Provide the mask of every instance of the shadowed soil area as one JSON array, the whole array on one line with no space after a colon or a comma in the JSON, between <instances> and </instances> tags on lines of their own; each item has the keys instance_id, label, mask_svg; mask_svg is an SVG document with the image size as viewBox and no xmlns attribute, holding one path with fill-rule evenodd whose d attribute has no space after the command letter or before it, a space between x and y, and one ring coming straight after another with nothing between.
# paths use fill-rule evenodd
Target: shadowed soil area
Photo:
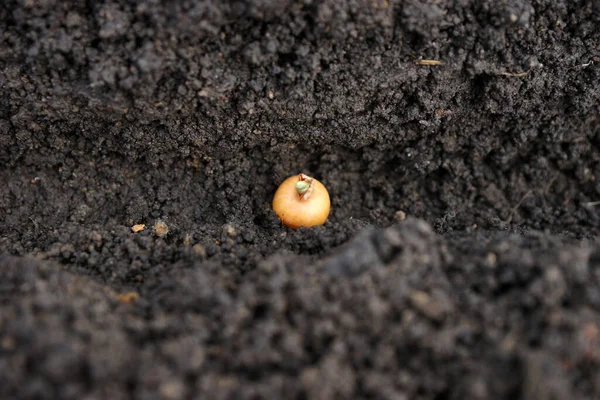
<instances>
[{"instance_id":1,"label":"shadowed soil area","mask_svg":"<svg viewBox=\"0 0 600 400\"><path fill-rule=\"evenodd\" d=\"M600 164L600 3L595 0L273 0L227 1L107 0L103 1L3 0L0 9L0 399L397 399L600 399ZM332 212L323 227L285 229L271 208L273 194L284 178L302 172L319 179L330 191Z\"/></svg>"}]
</instances>

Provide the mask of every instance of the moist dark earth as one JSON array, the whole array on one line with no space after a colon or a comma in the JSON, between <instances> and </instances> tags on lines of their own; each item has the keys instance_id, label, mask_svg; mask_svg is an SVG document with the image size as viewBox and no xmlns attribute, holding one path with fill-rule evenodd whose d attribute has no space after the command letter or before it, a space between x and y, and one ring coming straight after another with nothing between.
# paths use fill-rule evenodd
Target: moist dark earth
<instances>
[{"instance_id":1,"label":"moist dark earth","mask_svg":"<svg viewBox=\"0 0 600 400\"><path fill-rule=\"evenodd\" d=\"M600 399L600 164L600 2L596 0L380 0L128 1L2 0L0 14L0 399L529 399ZM325 226L294 231L283 227L269 204L280 181L300 172L316 177L329 189L333 208Z\"/></svg>"}]
</instances>

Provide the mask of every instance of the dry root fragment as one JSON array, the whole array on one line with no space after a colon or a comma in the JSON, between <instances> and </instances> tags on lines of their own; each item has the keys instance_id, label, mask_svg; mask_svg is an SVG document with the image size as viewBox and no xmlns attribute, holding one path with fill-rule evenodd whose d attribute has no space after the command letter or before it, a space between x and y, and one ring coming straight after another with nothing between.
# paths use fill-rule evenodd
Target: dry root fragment
<instances>
[{"instance_id":1,"label":"dry root fragment","mask_svg":"<svg viewBox=\"0 0 600 400\"><path fill-rule=\"evenodd\" d=\"M419 59L415 61L416 66L417 65L430 66L437 66L442 65L442 61L438 60L428 59Z\"/></svg>"}]
</instances>

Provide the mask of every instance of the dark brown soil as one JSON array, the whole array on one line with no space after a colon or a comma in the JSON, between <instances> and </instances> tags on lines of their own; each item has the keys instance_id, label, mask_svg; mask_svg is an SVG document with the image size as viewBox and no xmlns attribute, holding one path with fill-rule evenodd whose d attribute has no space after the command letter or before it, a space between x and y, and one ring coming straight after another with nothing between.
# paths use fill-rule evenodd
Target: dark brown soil
<instances>
[{"instance_id":1,"label":"dark brown soil","mask_svg":"<svg viewBox=\"0 0 600 400\"><path fill-rule=\"evenodd\" d=\"M2 0L0 12L0 398L13 399L526 399L600 399L600 170L600 2L596 0L378 0L128 1ZM313 175L329 188L333 210L325 226L294 231L283 227L269 206L273 193L283 178L301 172ZM167 225L166 236L152 229L161 220ZM146 224L145 231L132 233L135 224Z\"/></svg>"}]
</instances>

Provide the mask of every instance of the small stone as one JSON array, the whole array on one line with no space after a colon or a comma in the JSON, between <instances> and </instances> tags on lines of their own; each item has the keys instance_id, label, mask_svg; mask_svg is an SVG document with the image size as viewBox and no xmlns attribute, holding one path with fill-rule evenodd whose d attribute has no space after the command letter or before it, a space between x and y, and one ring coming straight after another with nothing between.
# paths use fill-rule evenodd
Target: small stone
<instances>
[{"instance_id":1,"label":"small stone","mask_svg":"<svg viewBox=\"0 0 600 400\"><path fill-rule=\"evenodd\" d=\"M192 249L195 254L199 256L206 257L207 253L205 247L201 244L198 243L193 246Z\"/></svg>"},{"instance_id":2,"label":"small stone","mask_svg":"<svg viewBox=\"0 0 600 400\"><path fill-rule=\"evenodd\" d=\"M497 256L496 254L492 252L488 252L486 256L486 260L485 264L489 267L491 268L495 268L497 265Z\"/></svg>"},{"instance_id":3,"label":"small stone","mask_svg":"<svg viewBox=\"0 0 600 400\"><path fill-rule=\"evenodd\" d=\"M256 235L254 231L250 229L246 230L244 230L243 235L244 240L249 243L253 243L256 237Z\"/></svg>"},{"instance_id":4,"label":"small stone","mask_svg":"<svg viewBox=\"0 0 600 400\"><path fill-rule=\"evenodd\" d=\"M404 211L400 210L394 214L394 220L399 221L404 221L406 218L406 214Z\"/></svg>"},{"instance_id":5,"label":"small stone","mask_svg":"<svg viewBox=\"0 0 600 400\"><path fill-rule=\"evenodd\" d=\"M129 292L121 294L117 294L116 297L117 300L125 304L132 304L136 302L139 298L139 294L137 292L131 291L133 292Z\"/></svg>"},{"instance_id":6,"label":"small stone","mask_svg":"<svg viewBox=\"0 0 600 400\"><path fill-rule=\"evenodd\" d=\"M145 228L145 224L137 224L131 227L132 232L137 233L143 231Z\"/></svg>"},{"instance_id":7,"label":"small stone","mask_svg":"<svg viewBox=\"0 0 600 400\"><path fill-rule=\"evenodd\" d=\"M235 237L239 234L239 230L234 226L231 224L225 224L223 227L223 232L229 236L230 237Z\"/></svg>"},{"instance_id":8,"label":"small stone","mask_svg":"<svg viewBox=\"0 0 600 400\"><path fill-rule=\"evenodd\" d=\"M14 349L16 345L16 343L15 339L9 336L5 336L2 340L0 344L0 347L5 350L9 351Z\"/></svg>"},{"instance_id":9,"label":"small stone","mask_svg":"<svg viewBox=\"0 0 600 400\"><path fill-rule=\"evenodd\" d=\"M167 225L164 221L160 220L157 220L153 228L153 230L156 236L160 238L164 237L168 234L169 230L169 229Z\"/></svg>"},{"instance_id":10,"label":"small stone","mask_svg":"<svg viewBox=\"0 0 600 400\"><path fill-rule=\"evenodd\" d=\"M75 251L75 249L73 245L71 244L65 244L60 247L60 254L64 259L68 259Z\"/></svg>"},{"instance_id":11,"label":"small stone","mask_svg":"<svg viewBox=\"0 0 600 400\"><path fill-rule=\"evenodd\" d=\"M183 398L185 395L185 385L179 380L174 379L161 384L159 390L161 397L167 400L175 400Z\"/></svg>"},{"instance_id":12,"label":"small stone","mask_svg":"<svg viewBox=\"0 0 600 400\"><path fill-rule=\"evenodd\" d=\"M412 304L415 309L420 312L427 317L433 320L438 321L442 319L444 311L440 303L434 300L426 293L422 291L416 291L410 294L410 299Z\"/></svg>"},{"instance_id":13,"label":"small stone","mask_svg":"<svg viewBox=\"0 0 600 400\"><path fill-rule=\"evenodd\" d=\"M75 211L71 216L71 220L81 222L85 220L85 219L89 214L92 210L88 205L84 204L80 204Z\"/></svg>"}]
</instances>

